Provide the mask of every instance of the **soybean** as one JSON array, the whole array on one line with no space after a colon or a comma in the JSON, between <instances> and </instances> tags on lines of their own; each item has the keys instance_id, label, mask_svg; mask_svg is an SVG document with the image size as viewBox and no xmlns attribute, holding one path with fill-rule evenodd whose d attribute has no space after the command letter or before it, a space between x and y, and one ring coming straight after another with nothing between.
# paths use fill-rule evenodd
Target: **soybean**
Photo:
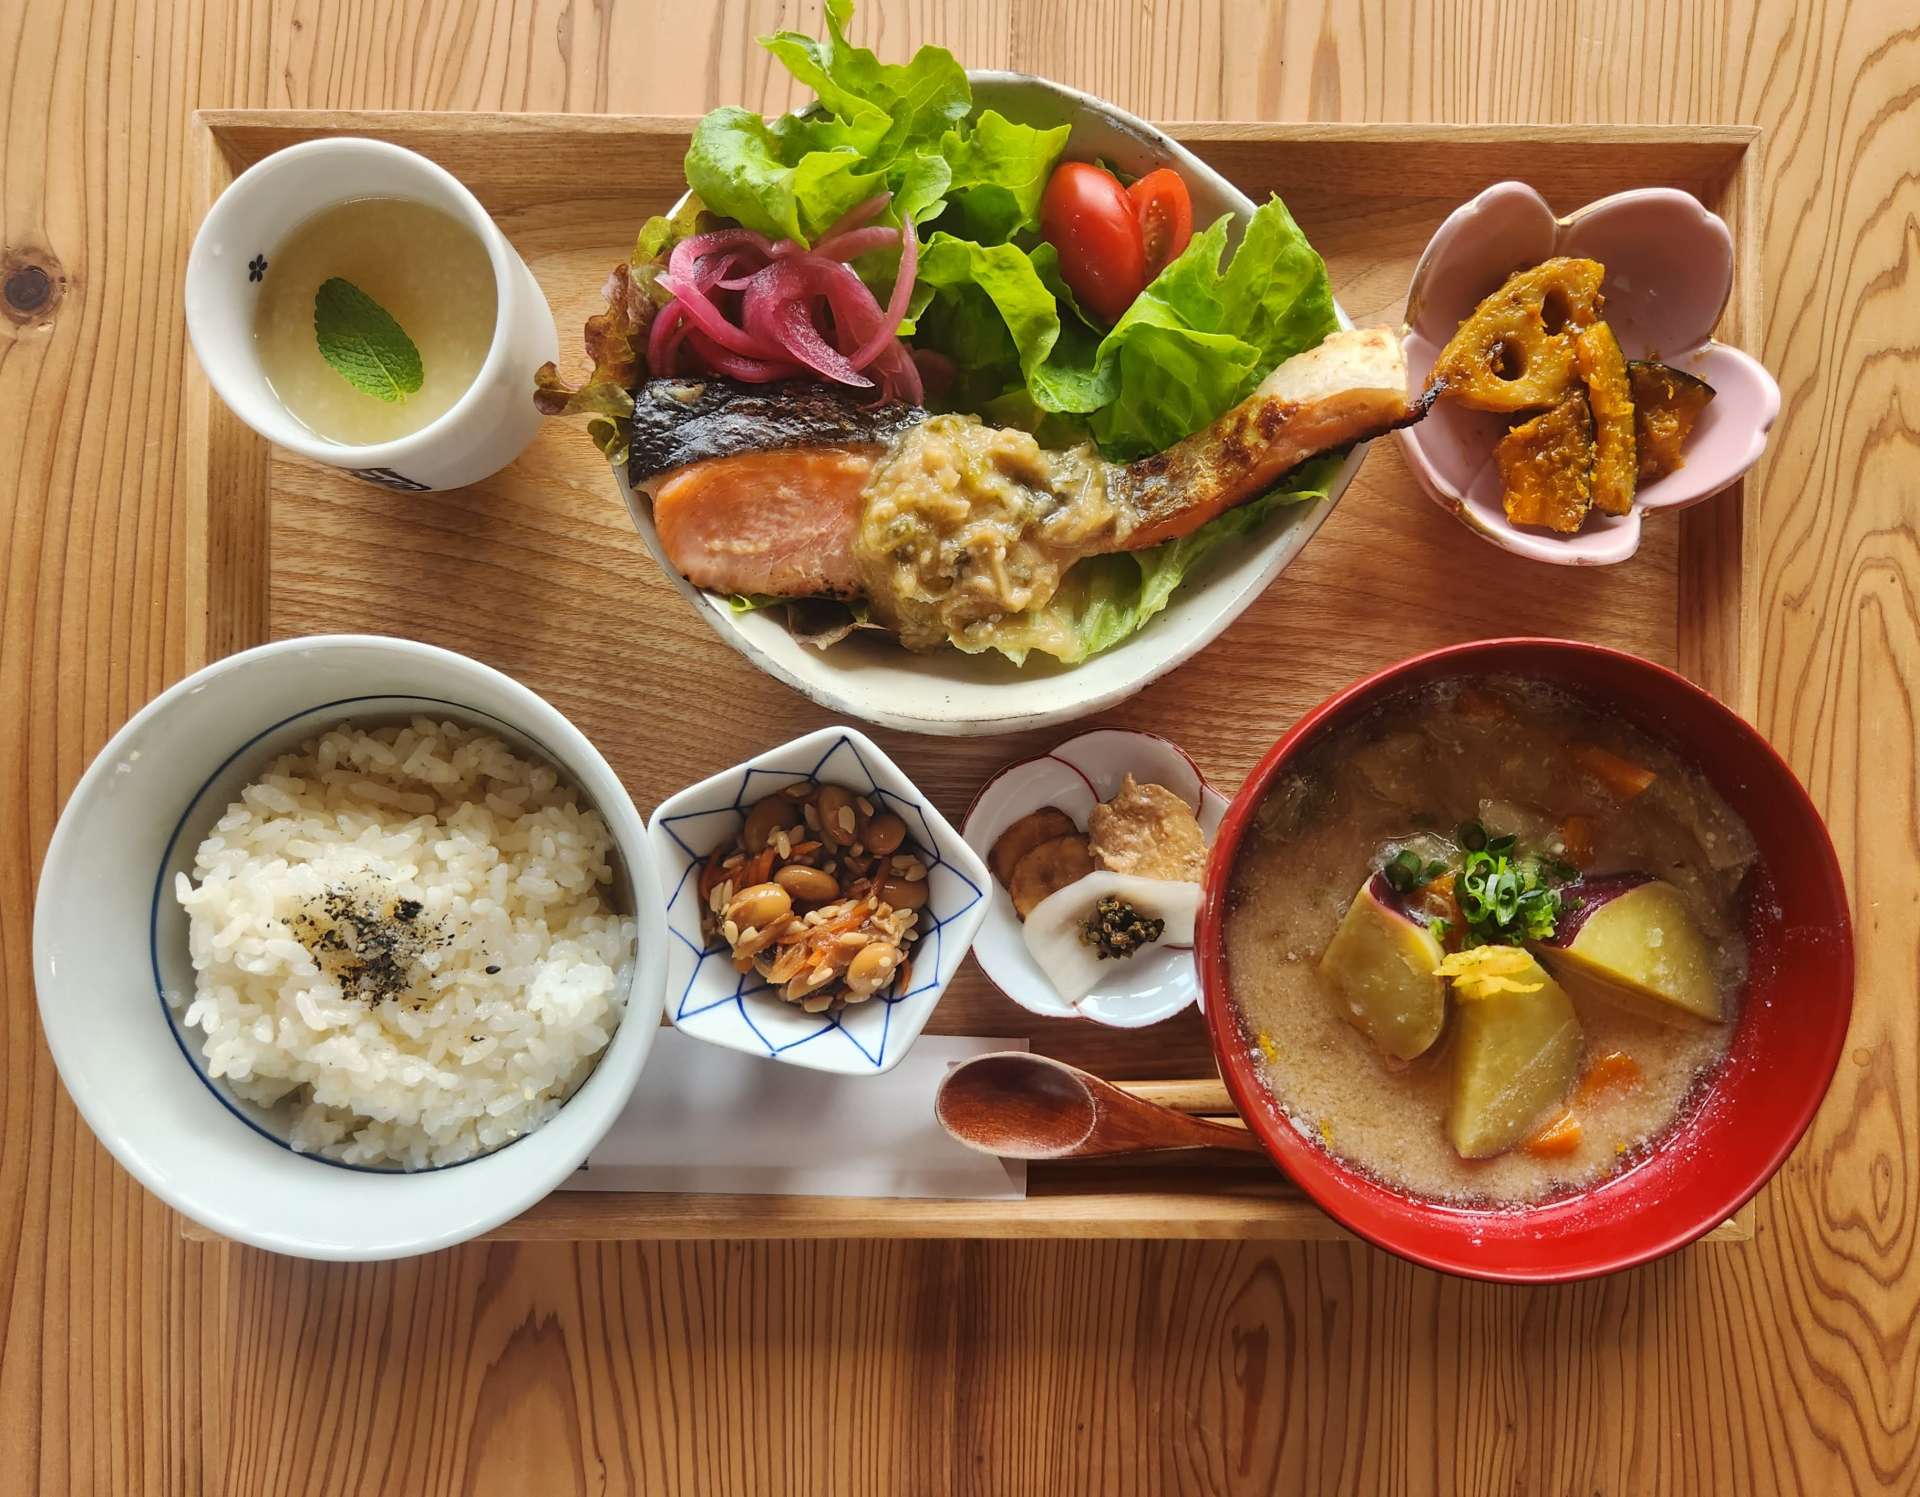
<instances>
[{"instance_id":1,"label":"soybean","mask_svg":"<svg viewBox=\"0 0 1920 1497\"><path fill-rule=\"evenodd\" d=\"M775 871L774 879L797 903L818 904L834 899L839 894L839 885L833 875L822 870L801 864L788 864Z\"/></svg>"},{"instance_id":2,"label":"soybean","mask_svg":"<svg viewBox=\"0 0 1920 1497\"><path fill-rule=\"evenodd\" d=\"M929 896L928 886L926 880L910 881L898 875L890 875L880 881L875 890L876 896L885 903L897 909L919 909L927 903Z\"/></svg>"},{"instance_id":3,"label":"soybean","mask_svg":"<svg viewBox=\"0 0 1920 1497\"><path fill-rule=\"evenodd\" d=\"M767 846L776 831L786 826L798 824L799 816L791 801L776 794L759 801L747 815L741 834L742 845L748 854L757 854Z\"/></svg>"},{"instance_id":4,"label":"soybean","mask_svg":"<svg viewBox=\"0 0 1920 1497\"><path fill-rule=\"evenodd\" d=\"M906 829L904 821L898 816L891 813L882 813L873 817L868 823L863 844L872 853L879 856L887 856L896 852L905 841Z\"/></svg>"},{"instance_id":5,"label":"soybean","mask_svg":"<svg viewBox=\"0 0 1920 1497\"><path fill-rule=\"evenodd\" d=\"M857 829L857 819L851 794L843 787L835 785L824 785L814 802L820 819L822 834L829 843L837 847L847 846L855 840Z\"/></svg>"},{"instance_id":6,"label":"soybean","mask_svg":"<svg viewBox=\"0 0 1920 1497\"><path fill-rule=\"evenodd\" d=\"M743 929L750 927L765 928L789 915L792 909L792 899L788 890L777 883L769 882L751 886L739 892L727 906L726 917Z\"/></svg>"},{"instance_id":7,"label":"soybean","mask_svg":"<svg viewBox=\"0 0 1920 1497\"><path fill-rule=\"evenodd\" d=\"M890 980L899 963L900 953L898 948L883 942L875 942L865 946L852 958L845 975L845 981L850 995L867 996L877 991Z\"/></svg>"}]
</instances>

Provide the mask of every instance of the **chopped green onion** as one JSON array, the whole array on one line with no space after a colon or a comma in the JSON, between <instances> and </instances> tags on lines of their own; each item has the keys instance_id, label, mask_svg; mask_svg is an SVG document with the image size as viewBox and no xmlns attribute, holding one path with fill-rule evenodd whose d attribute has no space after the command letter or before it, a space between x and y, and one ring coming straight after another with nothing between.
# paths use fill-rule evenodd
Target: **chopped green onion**
<instances>
[{"instance_id":1,"label":"chopped green onion","mask_svg":"<svg viewBox=\"0 0 1920 1497\"><path fill-rule=\"evenodd\" d=\"M1409 892L1421 882L1422 864L1419 855L1411 849L1403 848L1385 864L1382 870L1393 888L1400 893Z\"/></svg>"},{"instance_id":2,"label":"chopped green onion","mask_svg":"<svg viewBox=\"0 0 1920 1497\"><path fill-rule=\"evenodd\" d=\"M1466 852L1455 882L1455 897L1466 925L1466 945L1519 944L1526 939L1543 939L1552 935L1560 906L1559 892L1544 881L1542 865L1531 859L1515 860L1510 854L1514 839L1506 836L1488 841L1485 847ZM1485 833L1478 822L1460 828L1464 842L1470 832Z\"/></svg>"},{"instance_id":3,"label":"chopped green onion","mask_svg":"<svg viewBox=\"0 0 1920 1497\"><path fill-rule=\"evenodd\" d=\"M1470 851L1476 852L1485 850L1488 845L1488 836L1485 828L1477 819L1462 824L1458 830L1457 839L1461 846Z\"/></svg>"}]
</instances>

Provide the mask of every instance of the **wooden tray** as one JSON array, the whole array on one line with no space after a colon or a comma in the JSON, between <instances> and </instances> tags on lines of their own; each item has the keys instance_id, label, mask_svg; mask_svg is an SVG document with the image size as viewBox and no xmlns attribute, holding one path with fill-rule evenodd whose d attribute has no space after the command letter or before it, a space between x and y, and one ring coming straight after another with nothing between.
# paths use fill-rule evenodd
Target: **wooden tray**
<instances>
[{"instance_id":1,"label":"wooden tray","mask_svg":"<svg viewBox=\"0 0 1920 1497\"><path fill-rule=\"evenodd\" d=\"M271 638L343 630L395 633L458 649L504 669L551 699L607 754L644 814L677 788L828 720L824 712L750 667L674 594L638 540L603 463L576 423L553 422L519 462L488 484L449 494L397 495L268 448L215 401L195 368L186 412L192 660L195 664ZM1326 526L1290 570L1206 653L1099 721L1170 735L1226 793L1302 711L1358 676L1422 648L1525 631L1597 640L1675 666L1750 717L1753 706L1751 610L1744 606L1740 491L1650 525L1639 556L1620 568L1581 570L1531 565L1486 546L1421 496L1391 440L1379 442ZM1564 210L1627 187L1662 184L1690 190L1731 224L1736 244L1735 294L1719 335L1746 348L1760 345L1756 189L1760 135L1756 129L1250 125L1206 123L1175 127L1180 139L1257 199L1278 191L1328 263L1336 293L1356 322L1398 322L1414 258L1447 211L1494 181L1532 181ZM197 115L197 191L207 203L240 171L281 146L332 133L377 136L428 154L466 182L509 235L547 292L570 353L610 265L625 256L640 222L678 196L690 120L666 118L218 111ZM1073 1235L1307 1239L1344 1235L1281 1177L1257 1162L1199 1157L1170 1162L1033 1166L1026 1202L983 1203L558 1192L494 1235L511 1238ZM1214 1075L1204 1028L1194 1012L1141 1033L1035 1018L1000 997L969 960L934 1016L929 1032L1004 1035L1114 1078ZM990 772L1075 730L967 740L875 735L956 821ZM1713 1236L1750 1237L1750 1207Z\"/></svg>"}]
</instances>

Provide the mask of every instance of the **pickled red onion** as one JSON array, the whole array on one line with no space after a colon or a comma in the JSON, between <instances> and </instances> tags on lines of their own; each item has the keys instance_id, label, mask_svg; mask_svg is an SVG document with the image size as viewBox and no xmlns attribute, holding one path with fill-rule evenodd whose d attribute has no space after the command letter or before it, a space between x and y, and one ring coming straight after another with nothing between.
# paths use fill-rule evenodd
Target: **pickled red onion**
<instances>
[{"instance_id":1,"label":"pickled red onion","mask_svg":"<svg viewBox=\"0 0 1920 1497\"><path fill-rule=\"evenodd\" d=\"M880 354L904 319L917 269L917 238L910 220L903 220L900 231L900 257L894 285L884 316L884 325L848 357L855 367L864 367Z\"/></svg>"},{"instance_id":2,"label":"pickled red onion","mask_svg":"<svg viewBox=\"0 0 1920 1497\"><path fill-rule=\"evenodd\" d=\"M823 258L850 261L875 250L890 247L900 242L900 231L882 226L873 226L846 231L829 238L822 238L814 247L810 254Z\"/></svg>"},{"instance_id":3,"label":"pickled red onion","mask_svg":"<svg viewBox=\"0 0 1920 1497\"><path fill-rule=\"evenodd\" d=\"M809 249L736 227L693 236L675 246L655 284L671 298L656 313L648 338L648 366L656 376L704 370L753 383L813 375L853 388L879 388L880 397L919 401L925 395L921 374L896 334L908 308L917 267L918 243L910 221L897 229L867 224L890 198L883 193L849 210ZM896 245L901 249L895 282L885 308L846 261Z\"/></svg>"}]
</instances>

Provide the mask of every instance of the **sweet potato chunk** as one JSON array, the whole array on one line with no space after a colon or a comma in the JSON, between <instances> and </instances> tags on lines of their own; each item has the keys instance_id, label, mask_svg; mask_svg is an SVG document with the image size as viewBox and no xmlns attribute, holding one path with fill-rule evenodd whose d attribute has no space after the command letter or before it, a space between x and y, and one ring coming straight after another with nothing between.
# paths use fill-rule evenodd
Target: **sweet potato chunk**
<instances>
[{"instance_id":1,"label":"sweet potato chunk","mask_svg":"<svg viewBox=\"0 0 1920 1497\"><path fill-rule=\"evenodd\" d=\"M1462 1158L1481 1159L1504 1152L1532 1134L1549 1108L1560 1107L1576 1079L1582 1041L1577 1015L1566 993L1533 961L1522 975L1528 991L1499 993L1456 1003L1452 1090L1446 1124L1451 1142Z\"/></svg>"}]
</instances>

